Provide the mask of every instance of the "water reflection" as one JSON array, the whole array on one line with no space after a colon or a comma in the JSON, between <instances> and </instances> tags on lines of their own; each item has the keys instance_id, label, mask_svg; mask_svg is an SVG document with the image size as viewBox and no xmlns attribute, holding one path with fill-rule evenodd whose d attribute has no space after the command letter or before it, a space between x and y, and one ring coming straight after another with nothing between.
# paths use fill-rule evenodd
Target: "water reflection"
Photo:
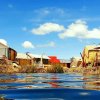
<instances>
[{"instance_id":1,"label":"water reflection","mask_svg":"<svg viewBox=\"0 0 100 100\"><path fill-rule=\"evenodd\" d=\"M10 89L14 88L18 89L25 88L72 88L87 89L95 89L100 90L100 76L98 75L85 76L72 74L45 74L39 73L37 74L7 74L3 75L5 74L0 74L0 89Z\"/></svg>"},{"instance_id":2,"label":"water reflection","mask_svg":"<svg viewBox=\"0 0 100 100\"><path fill-rule=\"evenodd\" d=\"M88 97L92 95L100 94L99 91L96 91L97 93L95 94L95 91L92 93L91 93L92 91L85 91L87 90L96 90L100 90L100 75L94 75L86 76L75 74L46 74L40 73L28 74L24 73L26 74L0 74L0 100L5 100L4 98L16 98L20 100L20 98L29 98L30 94L35 96L37 98L37 96L36 92L38 92L38 93L38 96L43 97L44 93L45 93L48 95L46 96L51 95L50 97L46 98L47 97L43 98L43 100L67 100L66 99L58 97L58 96L62 94L59 94L62 93L64 93L61 95L67 95L68 96L70 92L70 96L72 92L73 94L73 98L75 95L76 99L78 96L78 98L83 96L84 97ZM55 89L61 89L59 88L63 89L67 89L63 91L64 90L57 91L59 90L52 90ZM57 95L57 97L53 95L59 91L60 93L59 92ZM51 89L53 94L50 94ZM42 99L33 99L36 100L42 100ZM34 97L30 97L31 100ZM24 92L25 90L26 94ZM43 93L41 94L39 94L39 93ZM24 96L22 95L25 94ZM74 99L69 99L72 100ZM48 90L45 90L46 89ZM76 90L77 89L79 90ZM74 92L75 91L77 92ZM28 93L29 92L31 93ZM53 99L52 97L53 96Z\"/></svg>"},{"instance_id":3,"label":"water reflection","mask_svg":"<svg viewBox=\"0 0 100 100\"><path fill-rule=\"evenodd\" d=\"M89 89L94 90L100 90L100 75L91 75L89 76L84 76L84 89L88 89L91 90Z\"/></svg>"}]
</instances>

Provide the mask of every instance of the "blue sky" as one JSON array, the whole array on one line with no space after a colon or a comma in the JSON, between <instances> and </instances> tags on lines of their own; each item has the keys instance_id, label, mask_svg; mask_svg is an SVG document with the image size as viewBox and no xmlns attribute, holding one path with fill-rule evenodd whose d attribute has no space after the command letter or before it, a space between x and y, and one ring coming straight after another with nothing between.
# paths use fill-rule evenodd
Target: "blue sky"
<instances>
[{"instance_id":1,"label":"blue sky","mask_svg":"<svg viewBox=\"0 0 100 100\"><path fill-rule=\"evenodd\" d=\"M55 55L59 58L63 58L67 59L72 57L75 56L80 56L80 51L81 53L85 45L98 44L100 43L100 10L100 0L0 0L0 41L5 43L16 50L17 52L21 52L24 53L28 51L29 52L37 54L41 54L43 53L47 55Z\"/></svg>"}]
</instances>

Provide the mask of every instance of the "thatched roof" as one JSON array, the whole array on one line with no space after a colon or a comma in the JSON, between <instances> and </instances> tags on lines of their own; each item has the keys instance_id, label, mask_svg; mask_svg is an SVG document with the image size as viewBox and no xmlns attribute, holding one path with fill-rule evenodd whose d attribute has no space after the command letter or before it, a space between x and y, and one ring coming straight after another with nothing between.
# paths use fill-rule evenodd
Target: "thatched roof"
<instances>
[{"instance_id":1,"label":"thatched roof","mask_svg":"<svg viewBox=\"0 0 100 100\"><path fill-rule=\"evenodd\" d=\"M100 51L100 45L93 45L95 46L90 46L88 50L91 51ZM91 48L91 49L90 50L90 48Z\"/></svg>"},{"instance_id":2,"label":"thatched roof","mask_svg":"<svg viewBox=\"0 0 100 100\"><path fill-rule=\"evenodd\" d=\"M15 58L22 59L30 59L26 54L22 53L17 53L17 57Z\"/></svg>"},{"instance_id":3,"label":"thatched roof","mask_svg":"<svg viewBox=\"0 0 100 100\"><path fill-rule=\"evenodd\" d=\"M0 46L1 45L6 48L9 48L8 45L6 45L0 42Z\"/></svg>"},{"instance_id":4,"label":"thatched roof","mask_svg":"<svg viewBox=\"0 0 100 100\"><path fill-rule=\"evenodd\" d=\"M43 59L49 59L49 57L45 55L37 55L37 54L31 54L31 53L28 53L28 55L26 55L25 53L18 53L16 58L21 58L21 59L41 58L42 57ZM28 55L30 55L28 56ZM29 57L30 56L30 57Z\"/></svg>"},{"instance_id":5,"label":"thatched roof","mask_svg":"<svg viewBox=\"0 0 100 100\"><path fill-rule=\"evenodd\" d=\"M84 47L86 48L84 49L90 50L95 48L97 46L95 45L88 45Z\"/></svg>"},{"instance_id":6,"label":"thatched roof","mask_svg":"<svg viewBox=\"0 0 100 100\"><path fill-rule=\"evenodd\" d=\"M85 49L89 50L96 49L100 49L100 45L88 45L84 47L86 48Z\"/></svg>"},{"instance_id":7,"label":"thatched roof","mask_svg":"<svg viewBox=\"0 0 100 100\"><path fill-rule=\"evenodd\" d=\"M59 59L60 61L60 63L71 63L71 61L67 59Z\"/></svg>"},{"instance_id":8,"label":"thatched roof","mask_svg":"<svg viewBox=\"0 0 100 100\"><path fill-rule=\"evenodd\" d=\"M28 55L29 55L33 58L41 58L42 57L44 59L50 59L47 55L43 55L43 54L40 55L28 53Z\"/></svg>"}]
</instances>

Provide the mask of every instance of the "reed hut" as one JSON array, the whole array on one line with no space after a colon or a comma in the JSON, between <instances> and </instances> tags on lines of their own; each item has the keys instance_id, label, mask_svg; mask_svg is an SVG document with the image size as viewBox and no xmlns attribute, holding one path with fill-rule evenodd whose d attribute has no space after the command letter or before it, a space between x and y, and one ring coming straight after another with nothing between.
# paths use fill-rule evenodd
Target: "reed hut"
<instances>
[{"instance_id":1,"label":"reed hut","mask_svg":"<svg viewBox=\"0 0 100 100\"><path fill-rule=\"evenodd\" d=\"M100 45L96 46L97 45L89 45L85 47L81 56L82 56L83 66L88 66L86 65L92 64L94 67L95 64L99 64L100 62Z\"/></svg>"},{"instance_id":2,"label":"reed hut","mask_svg":"<svg viewBox=\"0 0 100 100\"><path fill-rule=\"evenodd\" d=\"M73 57L72 56L71 61L70 67L80 67L82 63L82 61L81 57Z\"/></svg>"},{"instance_id":3,"label":"reed hut","mask_svg":"<svg viewBox=\"0 0 100 100\"><path fill-rule=\"evenodd\" d=\"M4 55L8 60L15 61L17 54L17 52L13 49L6 45L2 43L0 43L0 58L1 60Z\"/></svg>"},{"instance_id":4,"label":"reed hut","mask_svg":"<svg viewBox=\"0 0 100 100\"><path fill-rule=\"evenodd\" d=\"M33 61L37 66L38 67L43 67L43 69L46 65L47 67L49 63L49 59L50 59L47 55L43 54L40 55L28 53L28 55L32 58L33 58L34 61Z\"/></svg>"},{"instance_id":5,"label":"reed hut","mask_svg":"<svg viewBox=\"0 0 100 100\"><path fill-rule=\"evenodd\" d=\"M42 66L42 67L46 65L44 64L48 64L48 61L49 57L45 55L39 55L33 54L26 52L28 53L23 54L25 53L18 53L16 59L18 61L19 65L23 65L21 66L28 65L37 65L38 68L38 66Z\"/></svg>"},{"instance_id":6,"label":"reed hut","mask_svg":"<svg viewBox=\"0 0 100 100\"><path fill-rule=\"evenodd\" d=\"M71 61L67 59L58 59L60 60L60 64L64 67L66 67L70 68Z\"/></svg>"},{"instance_id":7,"label":"reed hut","mask_svg":"<svg viewBox=\"0 0 100 100\"><path fill-rule=\"evenodd\" d=\"M31 58L26 55L27 54L22 53L18 53L16 58L16 62L17 61L19 65L23 66L32 65Z\"/></svg>"}]
</instances>

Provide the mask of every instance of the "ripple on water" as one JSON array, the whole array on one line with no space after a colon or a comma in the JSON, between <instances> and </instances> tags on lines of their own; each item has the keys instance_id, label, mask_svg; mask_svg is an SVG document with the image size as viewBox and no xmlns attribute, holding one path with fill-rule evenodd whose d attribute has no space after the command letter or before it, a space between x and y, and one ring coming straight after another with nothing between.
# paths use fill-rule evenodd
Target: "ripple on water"
<instances>
[{"instance_id":1,"label":"ripple on water","mask_svg":"<svg viewBox=\"0 0 100 100\"><path fill-rule=\"evenodd\" d=\"M100 91L96 91L99 90L100 90L100 76L96 75L87 76L83 76L78 74L44 74L40 73L28 74L24 73L26 74L1 74L0 77L0 97L6 98L9 99L13 99L17 100L24 99L41 100L66 100L67 97L69 99L67 100L71 100L75 99L77 100L79 99L83 100L87 100L86 98L88 98L88 100L92 100L95 96L99 98L100 94Z\"/></svg>"}]
</instances>

